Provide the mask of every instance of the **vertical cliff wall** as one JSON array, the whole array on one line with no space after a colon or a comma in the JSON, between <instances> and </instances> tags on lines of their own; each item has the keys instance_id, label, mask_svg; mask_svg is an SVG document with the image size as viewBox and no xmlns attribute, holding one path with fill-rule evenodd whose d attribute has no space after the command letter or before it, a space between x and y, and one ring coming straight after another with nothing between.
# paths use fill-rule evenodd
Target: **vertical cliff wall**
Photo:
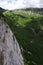
<instances>
[{"instance_id":1,"label":"vertical cliff wall","mask_svg":"<svg viewBox=\"0 0 43 65\"><path fill-rule=\"evenodd\" d=\"M0 65L24 65L23 58L20 50L19 45L15 37L14 35L13 37L13 34L8 25L4 22L3 18L0 18Z\"/></svg>"}]
</instances>

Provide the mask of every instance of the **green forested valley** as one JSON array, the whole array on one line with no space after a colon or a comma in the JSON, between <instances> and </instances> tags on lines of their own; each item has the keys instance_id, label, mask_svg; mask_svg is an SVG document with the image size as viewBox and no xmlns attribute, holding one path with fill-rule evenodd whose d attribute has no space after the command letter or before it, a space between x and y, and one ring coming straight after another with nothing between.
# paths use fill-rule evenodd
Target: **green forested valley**
<instances>
[{"instance_id":1,"label":"green forested valley","mask_svg":"<svg viewBox=\"0 0 43 65\"><path fill-rule=\"evenodd\" d=\"M38 9L38 12L34 12L32 9L32 11L30 10L26 11L28 10L21 10L7 11L9 10L5 11L4 10L3 14L5 22L8 24L16 38L20 46L21 50L24 60L24 64L27 65L43 65L43 14L42 13L38 13L39 11Z\"/></svg>"}]
</instances>

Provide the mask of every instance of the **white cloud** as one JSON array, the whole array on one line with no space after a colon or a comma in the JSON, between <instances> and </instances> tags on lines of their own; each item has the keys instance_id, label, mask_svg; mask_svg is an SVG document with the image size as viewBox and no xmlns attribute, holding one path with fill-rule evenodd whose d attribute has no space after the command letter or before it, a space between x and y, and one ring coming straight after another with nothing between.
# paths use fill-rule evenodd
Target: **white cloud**
<instances>
[{"instance_id":1,"label":"white cloud","mask_svg":"<svg viewBox=\"0 0 43 65\"><path fill-rule=\"evenodd\" d=\"M26 0L26 6L29 7L40 7L40 0Z\"/></svg>"},{"instance_id":2,"label":"white cloud","mask_svg":"<svg viewBox=\"0 0 43 65\"><path fill-rule=\"evenodd\" d=\"M0 0L0 7L4 8L5 9L9 9L10 10L22 8L32 7L36 8L35 7L41 8L39 7L43 7L42 4L43 6L43 1L41 0Z\"/></svg>"},{"instance_id":3,"label":"white cloud","mask_svg":"<svg viewBox=\"0 0 43 65\"><path fill-rule=\"evenodd\" d=\"M15 0L17 1L13 0L9 1L11 0L2 0L4 1L0 1L0 7L2 7L2 8L11 10L14 9L22 8L26 7L26 4L23 4L23 0Z\"/></svg>"},{"instance_id":4,"label":"white cloud","mask_svg":"<svg viewBox=\"0 0 43 65\"><path fill-rule=\"evenodd\" d=\"M40 7L42 7L43 9L43 0L40 0Z\"/></svg>"}]
</instances>

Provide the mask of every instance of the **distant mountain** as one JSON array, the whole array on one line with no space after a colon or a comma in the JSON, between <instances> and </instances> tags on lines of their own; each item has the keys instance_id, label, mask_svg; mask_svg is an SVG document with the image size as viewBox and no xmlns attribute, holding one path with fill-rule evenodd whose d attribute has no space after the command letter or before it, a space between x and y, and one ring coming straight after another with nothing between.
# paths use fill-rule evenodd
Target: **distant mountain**
<instances>
[{"instance_id":1,"label":"distant mountain","mask_svg":"<svg viewBox=\"0 0 43 65\"><path fill-rule=\"evenodd\" d=\"M36 13L43 14L43 8L24 8L26 9L22 9L20 10L30 11L34 13Z\"/></svg>"}]
</instances>

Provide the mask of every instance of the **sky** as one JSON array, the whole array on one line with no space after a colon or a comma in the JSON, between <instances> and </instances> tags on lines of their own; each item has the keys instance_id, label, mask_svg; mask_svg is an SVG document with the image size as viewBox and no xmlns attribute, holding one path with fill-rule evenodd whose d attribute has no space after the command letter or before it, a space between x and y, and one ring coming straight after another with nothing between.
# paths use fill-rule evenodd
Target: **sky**
<instances>
[{"instance_id":1,"label":"sky","mask_svg":"<svg viewBox=\"0 0 43 65\"><path fill-rule=\"evenodd\" d=\"M34 8L43 8L43 0L0 0L0 7L2 7L2 8L11 10L24 8L31 8L29 7Z\"/></svg>"}]
</instances>

